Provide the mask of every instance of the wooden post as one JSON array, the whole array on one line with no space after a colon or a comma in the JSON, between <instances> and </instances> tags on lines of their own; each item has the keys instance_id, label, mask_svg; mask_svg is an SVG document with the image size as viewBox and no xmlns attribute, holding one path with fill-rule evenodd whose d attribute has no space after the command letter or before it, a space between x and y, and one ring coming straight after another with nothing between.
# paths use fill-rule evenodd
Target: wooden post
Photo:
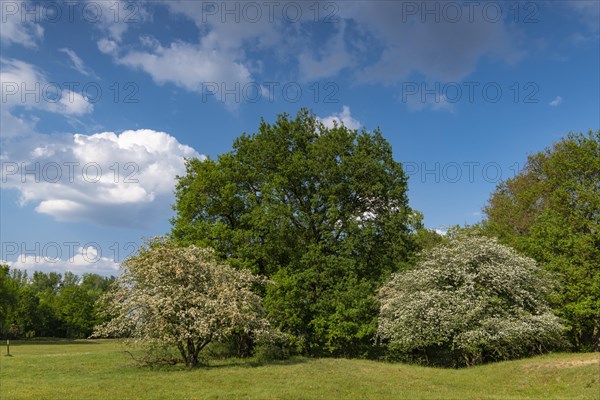
<instances>
[{"instance_id":1,"label":"wooden post","mask_svg":"<svg viewBox=\"0 0 600 400\"><path fill-rule=\"evenodd\" d=\"M6 356L11 356L10 353L10 343L8 338L6 344L7 351Z\"/></svg>"}]
</instances>

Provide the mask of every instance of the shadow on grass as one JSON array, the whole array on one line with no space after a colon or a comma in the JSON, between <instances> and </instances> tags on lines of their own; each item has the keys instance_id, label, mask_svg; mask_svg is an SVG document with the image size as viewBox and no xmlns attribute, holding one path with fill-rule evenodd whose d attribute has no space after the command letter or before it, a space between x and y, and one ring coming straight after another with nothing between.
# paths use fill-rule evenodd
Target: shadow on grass
<instances>
[{"instance_id":1,"label":"shadow on grass","mask_svg":"<svg viewBox=\"0 0 600 400\"><path fill-rule=\"evenodd\" d=\"M222 362L217 364L213 364L210 360L207 365L200 366L199 368L216 369L223 369L233 367L253 368L265 366L282 366L303 364L309 362L310 358L294 357L289 359L283 360L259 360L250 358L248 359L241 359L221 360Z\"/></svg>"},{"instance_id":2,"label":"shadow on grass","mask_svg":"<svg viewBox=\"0 0 600 400\"><path fill-rule=\"evenodd\" d=\"M163 372L174 372L207 370L225 370L229 368L254 368L270 366L283 366L303 364L309 362L309 358L296 357L285 360L275 360L263 361L250 358L248 359L240 359L238 358L230 359L208 360L193 368L188 368L181 361L176 364L169 365L163 364L142 364L134 362L134 363L128 366L131 367Z\"/></svg>"}]
</instances>

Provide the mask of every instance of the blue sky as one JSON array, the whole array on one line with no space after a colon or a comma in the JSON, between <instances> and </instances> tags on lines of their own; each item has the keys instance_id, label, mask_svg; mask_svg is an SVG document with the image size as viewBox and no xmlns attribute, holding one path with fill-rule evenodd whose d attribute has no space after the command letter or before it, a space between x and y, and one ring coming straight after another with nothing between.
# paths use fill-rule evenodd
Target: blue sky
<instances>
[{"instance_id":1,"label":"blue sky","mask_svg":"<svg viewBox=\"0 0 600 400\"><path fill-rule=\"evenodd\" d=\"M426 226L435 229L480 221L482 208L499 180L513 176L524 164L528 154L541 150L569 132L600 128L600 46L599 39L600 1L469 2L315 1L238 2L164 1L130 3L125 1L29 2L1 1L1 100L0 123L1 201L1 259L13 267L31 270L117 273L118 262L137 248L143 238L168 233L175 176L183 173L184 157L216 156L229 150L235 136L256 131L261 117L271 122L281 111L295 114L300 107L309 107L328 125L337 119L350 127L371 130L379 126L409 175L410 205L424 214Z\"/></svg>"}]
</instances>

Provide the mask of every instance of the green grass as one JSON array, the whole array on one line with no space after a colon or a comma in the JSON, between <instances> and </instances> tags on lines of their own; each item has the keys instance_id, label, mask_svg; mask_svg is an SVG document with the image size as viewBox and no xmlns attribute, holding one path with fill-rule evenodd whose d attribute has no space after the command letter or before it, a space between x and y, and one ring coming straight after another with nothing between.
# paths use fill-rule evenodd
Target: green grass
<instances>
[{"instance_id":1,"label":"green grass","mask_svg":"<svg viewBox=\"0 0 600 400\"><path fill-rule=\"evenodd\" d=\"M237 399L387 399L600 399L600 353L568 354L555 354L458 370L430 368L362 360L301 358L262 365L249 361L235 360L213 361L209 367L187 370L178 366L156 368L138 367L126 353L120 342L106 340L84 341L22 342L10 346L13 357L0 356L0 399Z\"/></svg>"}]
</instances>

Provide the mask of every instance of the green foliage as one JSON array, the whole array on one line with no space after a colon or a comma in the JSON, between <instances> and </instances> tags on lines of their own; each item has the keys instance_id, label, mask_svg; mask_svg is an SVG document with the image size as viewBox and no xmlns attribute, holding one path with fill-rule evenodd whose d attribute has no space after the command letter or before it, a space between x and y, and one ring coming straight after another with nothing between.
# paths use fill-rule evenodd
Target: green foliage
<instances>
[{"instance_id":1,"label":"green foliage","mask_svg":"<svg viewBox=\"0 0 600 400\"><path fill-rule=\"evenodd\" d=\"M78 338L84 338L89 336L95 324L94 307L96 296L90 296L85 289L75 284L61 288L59 296L56 299L56 309L59 313L58 317L62 324L62 328L65 332L65 337Z\"/></svg>"},{"instance_id":2,"label":"green foliage","mask_svg":"<svg viewBox=\"0 0 600 400\"><path fill-rule=\"evenodd\" d=\"M474 365L485 361L515 358L550 349L561 344L561 335L564 329L543 299L551 288L551 281L542 275L534 260L520 255L510 248L499 244L495 239L463 234L450 239L448 243L429 251L415 269L393 275L392 280L381 288L379 295L381 306L378 333L380 338L389 342L390 349L400 354L436 364L449 365Z\"/></svg>"},{"instance_id":3,"label":"green foliage","mask_svg":"<svg viewBox=\"0 0 600 400\"><path fill-rule=\"evenodd\" d=\"M18 288L15 283L10 277L9 270L9 266L5 265L0 265L0 332L5 332L7 329L9 314L13 311L16 306L18 298Z\"/></svg>"},{"instance_id":4,"label":"green foliage","mask_svg":"<svg viewBox=\"0 0 600 400\"><path fill-rule=\"evenodd\" d=\"M401 165L393 159L391 147L378 130L372 133L354 131L342 126L327 128L309 111L301 110L295 118L282 113L273 125L262 121L256 134L245 134L235 140L232 151L221 155L215 160L188 160L185 176L178 178L172 237L180 243L214 247L217 255L238 268L248 268L273 280L276 284L265 290L265 305L271 319L309 354L362 355L370 351L376 328L377 304L374 298L375 291L391 273L407 266L418 247L412 231L420 222L420 216L409 208L406 194L407 180Z\"/></svg>"},{"instance_id":5,"label":"green foliage","mask_svg":"<svg viewBox=\"0 0 600 400\"><path fill-rule=\"evenodd\" d=\"M101 322L95 307L95 302L103 292L107 290L114 277L108 278L93 274L84 274L82 279L69 271L64 274L35 272L30 279L25 271L11 270L6 265L0 269L0 335L16 338L53 337L83 338L89 336L92 332L94 325Z\"/></svg>"},{"instance_id":6,"label":"green foliage","mask_svg":"<svg viewBox=\"0 0 600 400\"><path fill-rule=\"evenodd\" d=\"M572 342L580 349L600 348L600 131L590 132L586 134L571 134L543 152L529 156L526 167L519 175L500 184L491 197L485 211L487 219L482 226L486 234L497 236L501 241L534 258L550 271L559 274L563 289L552 300L552 305L569 326Z\"/></svg>"}]
</instances>

